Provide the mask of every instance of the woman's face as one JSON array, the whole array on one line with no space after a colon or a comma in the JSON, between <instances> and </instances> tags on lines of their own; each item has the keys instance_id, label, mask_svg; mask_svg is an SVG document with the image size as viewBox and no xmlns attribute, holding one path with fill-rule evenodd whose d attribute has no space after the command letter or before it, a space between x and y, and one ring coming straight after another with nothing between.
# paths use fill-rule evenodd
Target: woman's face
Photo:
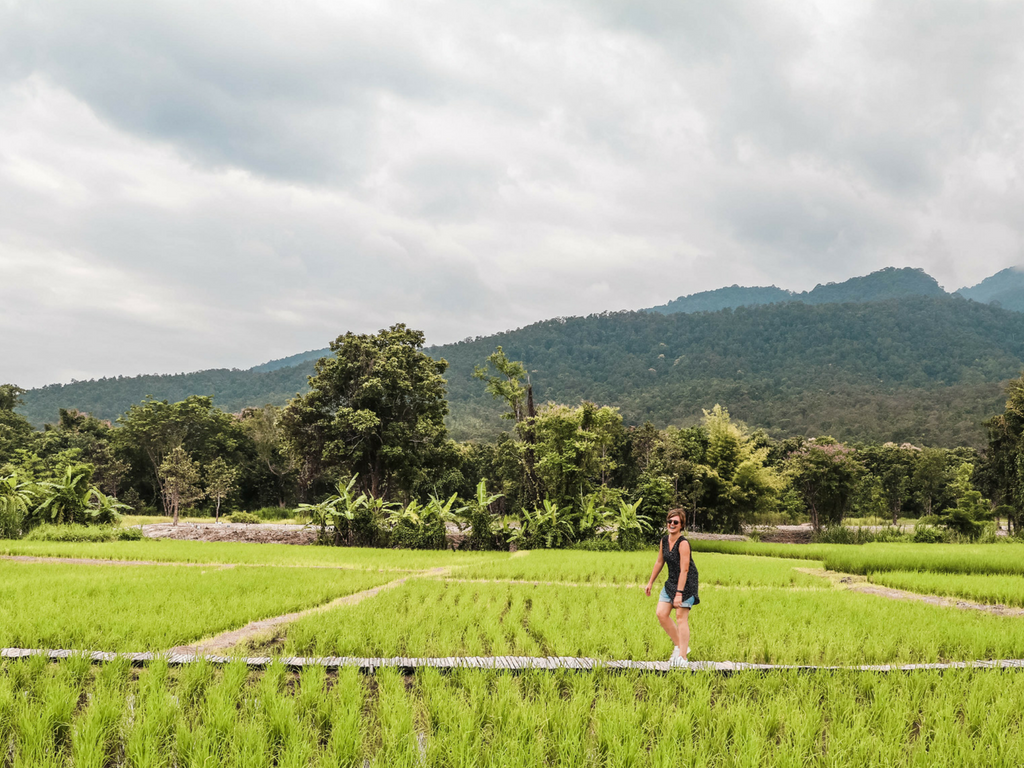
<instances>
[{"instance_id":1,"label":"woman's face","mask_svg":"<svg viewBox=\"0 0 1024 768\"><path fill-rule=\"evenodd\" d=\"M679 516L674 516L667 518L666 526L669 533L678 533L681 529L681 520Z\"/></svg>"}]
</instances>

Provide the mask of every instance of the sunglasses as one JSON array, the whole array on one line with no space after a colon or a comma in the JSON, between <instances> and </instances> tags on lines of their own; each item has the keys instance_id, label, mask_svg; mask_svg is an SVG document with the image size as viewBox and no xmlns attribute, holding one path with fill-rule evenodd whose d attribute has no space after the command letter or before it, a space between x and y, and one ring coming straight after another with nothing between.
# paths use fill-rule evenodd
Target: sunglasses
<instances>
[{"instance_id":1,"label":"sunglasses","mask_svg":"<svg viewBox=\"0 0 1024 768\"><path fill-rule=\"evenodd\" d=\"M680 521L676 520L677 519L673 519L668 521L667 520L667 525L670 526L676 525L680 525Z\"/></svg>"}]
</instances>

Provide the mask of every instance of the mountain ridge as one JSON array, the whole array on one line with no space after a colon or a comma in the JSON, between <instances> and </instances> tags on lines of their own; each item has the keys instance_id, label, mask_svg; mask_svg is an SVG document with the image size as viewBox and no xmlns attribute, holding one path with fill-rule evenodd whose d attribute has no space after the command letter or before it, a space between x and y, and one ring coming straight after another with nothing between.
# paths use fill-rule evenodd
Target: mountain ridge
<instances>
[{"instance_id":1,"label":"mountain ridge","mask_svg":"<svg viewBox=\"0 0 1024 768\"><path fill-rule=\"evenodd\" d=\"M794 302L699 313L664 314L632 311L548 320L492 336L426 348L429 355L447 358L451 432L457 439L493 439L508 425L499 418L501 410L471 373L500 343L511 358L523 360L531 376L537 401L577 403L584 399L619 407L628 424L685 425L699 420L702 411L720 401L738 418L776 434L831 434L840 439L890 440L942 445L984 444L981 420L1001 409L1003 382L1019 374L1024 361L1024 315L957 297L919 296L865 303L817 304ZM21 412L35 424L55 420L58 407L73 407L110 420L147 395L177 401L191 394L211 395L216 405L228 411L271 403L280 405L305 388L313 360L298 365L261 371L215 370L178 375L109 379L45 387L27 392Z\"/></svg>"}]
</instances>

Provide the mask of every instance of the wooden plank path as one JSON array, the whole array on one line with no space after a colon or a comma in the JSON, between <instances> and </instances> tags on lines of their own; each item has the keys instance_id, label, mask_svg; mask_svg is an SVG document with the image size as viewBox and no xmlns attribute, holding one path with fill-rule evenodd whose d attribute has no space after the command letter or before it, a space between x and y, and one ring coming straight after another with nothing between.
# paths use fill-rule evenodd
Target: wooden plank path
<instances>
[{"instance_id":1,"label":"wooden plank path","mask_svg":"<svg viewBox=\"0 0 1024 768\"><path fill-rule=\"evenodd\" d=\"M20 659L35 656L47 656L51 661L84 656L97 664L124 658L137 667L162 659L175 666L203 661L217 665L240 661L253 668L264 668L278 663L295 671L307 666L320 666L330 670L355 666L368 675L382 668L397 668L409 674L424 667L445 670L468 668L495 670L554 670L565 669L583 671L605 669L613 671L632 670L664 673L671 671L668 661L603 660L584 657L543 657L521 656L415 658L325 657L248 657L207 654L199 655L183 653L123 653L71 650L4 648L0 651L1 659ZM904 672L920 670L987 669L1024 669L1024 659L1003 659L940 663L869 665L781 665L723 661L694 661L680 671L688 670L729 674L744 671L843 671Z\"/></svg>"}]
</instances>

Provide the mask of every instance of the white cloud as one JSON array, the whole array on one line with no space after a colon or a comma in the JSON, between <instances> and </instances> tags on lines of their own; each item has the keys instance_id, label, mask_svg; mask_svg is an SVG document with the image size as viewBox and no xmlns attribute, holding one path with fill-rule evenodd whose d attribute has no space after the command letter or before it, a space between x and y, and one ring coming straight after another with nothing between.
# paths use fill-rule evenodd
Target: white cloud
<instances>
[{"instance_id":1,"label":"white cloud","mask_svg":"<svg viewBox=\"0 0 1024 768\"><path fill-rule=\"evenodd\" d=\"M735 283L778 285L799 290L891 265L923 266L951 290L1024 260L1022 223L1024 6L1006 2L842 4L797 0L769 5L733 0L707 4L636 0L488 5L455 1L407 3L86 3L45 5L14 1L0 8L0 317L5 379L29 386L76 377L252 364L321 345L345 330L371 331L400 320L425 330L431 344L488 333L547 317L663 303L679 295Z\"/></svg>"}]
</instances>

